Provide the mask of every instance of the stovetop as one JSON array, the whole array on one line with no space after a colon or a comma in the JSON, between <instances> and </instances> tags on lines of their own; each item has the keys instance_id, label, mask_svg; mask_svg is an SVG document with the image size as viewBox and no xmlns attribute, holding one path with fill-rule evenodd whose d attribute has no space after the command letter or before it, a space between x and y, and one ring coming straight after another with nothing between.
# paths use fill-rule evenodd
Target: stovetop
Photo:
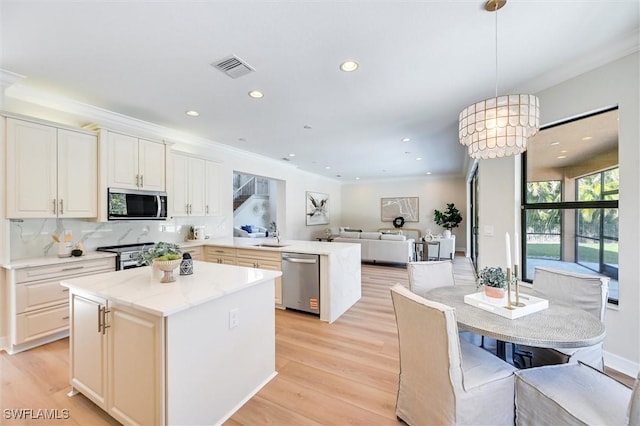
<instances>
[{"instance_id":1,"label":"stovetop","mask_svg":"<svg viewBox=\"0 0 640 426\"><path fill-rule=\"evenodd\" d=\"M144 243L139 243L118 245L98 247L95 249L98 251L102 251L116 253L138 252L143 250L145 248L153 246L155 244L152 242L148 242Z\"/></svg>"}]
</instances>

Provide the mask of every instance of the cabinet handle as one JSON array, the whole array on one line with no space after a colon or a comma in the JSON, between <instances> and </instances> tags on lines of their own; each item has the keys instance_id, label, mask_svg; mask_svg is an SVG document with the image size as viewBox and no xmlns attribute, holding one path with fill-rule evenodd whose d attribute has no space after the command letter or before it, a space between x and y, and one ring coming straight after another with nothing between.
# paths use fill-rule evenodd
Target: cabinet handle
<instances>
[{"instance_id":1,"label":"cabinet handle","mask_svg":"<svg viewBox=\"0 0 640 426\"><path fill-rule=\"evenodd\" d=\"M63 215L64 214L63 207L63 199L61 199L60 202L60 215Z\"/></svg>"},{"instance_id":2,"label":"cabinet handle","mask_svg":"<svg viewBox=\"0 0 640 426\"><path fill-rule=\"evenodd\" d=\"M98 332L99 334L102 333L102 312L104 308L101 306L99 306L98 309Z\"/></svg>"},{"instance_id":3,"label":"cabinet handle","mask_svg":"<svg viewBox=\"0 0 640 426\"><path fill-rule=\"evenodd\" d=\"M189 214L192 214L192 204L189 204Z\"/></svg>"},{"instance_id":4,"label":"cabinet handle","mask_svg":"<svg viewBox=\"0 0 640 426\"><path fill-rule=\"evenodd\" d=\"M136 174L136 187L138 187L139 189L140 185L140 175L138 174Z\"/></svg>"},{"instance_id":5,"label":"cabinet handle","mask_svg":"<svg viewBox=\"0 0 640 426\"><path fill-rule=\"evenodd\" d=\"M205 207L205 214L209 214L209 207L207 204Z\"/></svg>"},{"instance_id":6,"label":"cabinet handle","mask_svg":"<svg viewBox=\"0 0 640 426\"><path fill-rule=\"evenodd\" d=\"M70 290L67 288L65 288L61 291L63 292L67 292Z\"/></svg>"},{"instance_id":7,"label":"cabinet handle","mask_svg":"<svg viewBox=\"0 0 640 426\"><path fill-rule=\"evenodd\" d=\"M56 214L57 212L57 200L55 199L53 199L53 214Z\"/></svg>"},{"instance_id":8,"label":"cabinet handle","mask_svg":"<svg viewBox=\"0 0 640 426\"><path fill-rule=\"evenodd\" d=\"M106 318L107 320L107 314L111 312L112 311L105 308L107 307L104 307L102 311L103 319L102 333L103 335L106 334L106 329L109 328L110 328L110 324L107 324Z\"/></svg>"},{"instance_id":9,"label":"cabinet handle","mask_svg":"<svg viewBox=\"0 0 640 426\"><path fill-rule=\"evenodd\" d=\"M82 269L85 267L83 266L76 266L74 267L64 268L60 271L68 271Z\"/></svg>"},{"instance_id":10,"label":"cabinet handle","mask_svg":"<svg viewBox=\"0 0 640 426\"><path fill-rule=\"evenodd\" d=\"M144 176L142 175L140 175L140 186L141 188L144 187Z\"/></svg>"},{"instance_id":11,"label":"cabinet handle","mask_svg":"<svg viewBox=\"0 0 640 426\"><path fill-rule=\"evenodd\" d=\"M70 318L68 315L63 317L62 316L62 320L66 320Z\"/></svg>"}]
</instances>

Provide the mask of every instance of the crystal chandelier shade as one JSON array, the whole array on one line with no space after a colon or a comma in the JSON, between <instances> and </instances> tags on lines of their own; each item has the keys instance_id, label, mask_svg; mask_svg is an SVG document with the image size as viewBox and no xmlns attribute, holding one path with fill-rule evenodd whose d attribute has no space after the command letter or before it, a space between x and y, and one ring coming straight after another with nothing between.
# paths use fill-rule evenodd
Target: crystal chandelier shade
<instances>
[{"instance_id":1,"label":"crystal chandelier shade","mask_svg":"<svg viewBox=\"0 0 640 426\"><path fill-rule=\"evenodd\" d=\"M527 147L527 139L538 133L539 125L539 102L536 96L524 94L493 97L471 105L464 109L459 116L459 140L461 144L466 146L470 157L480 159L497 158L519 154L525 151Z\"/></svg>"},{"instance_id":2,"label":"crystal chandelier shade","mask_svg":"<svg viewBox=\"0 0 640 426\"><path fill-rule=\"evenodd\" d=\"M468 154L471 158L482 159L497 158L522 154L527 148L527 140L539 131L539 100L535 95L523 94L498 96L498 38L497 11L506 4L506 0L490 0L484 5L487 11L495 13L496 37L495 43L496 47L496 92L495 97L486 99L466 107L459 115L459 142L467 148Z\"/></svg>"}]
</instances>

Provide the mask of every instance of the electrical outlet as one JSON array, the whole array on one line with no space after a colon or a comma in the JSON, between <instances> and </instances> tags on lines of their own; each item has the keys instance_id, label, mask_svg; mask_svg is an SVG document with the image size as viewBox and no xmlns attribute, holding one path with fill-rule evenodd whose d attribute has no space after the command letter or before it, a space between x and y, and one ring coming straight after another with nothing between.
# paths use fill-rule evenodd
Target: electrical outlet
<instances>
[{"instance_id":1,"label":"electrical outlet","mask_svg":"<svg viewBox=\"0 0 640 426\"><path fill-rule=\"evenodd\" d=\"M236 308L229 311L229 329L232 329L238 326L239 322L238 313L238 309Z\"/></svg>"}]
</instances>

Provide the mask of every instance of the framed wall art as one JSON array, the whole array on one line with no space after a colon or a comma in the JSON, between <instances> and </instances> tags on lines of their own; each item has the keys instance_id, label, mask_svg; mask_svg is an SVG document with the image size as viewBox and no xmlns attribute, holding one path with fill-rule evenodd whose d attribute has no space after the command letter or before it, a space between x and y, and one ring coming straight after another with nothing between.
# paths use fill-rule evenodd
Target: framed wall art
<instances>
[{"instance_id":1,"label":"framed wall art","mask_svg":"<svg viewBox=\"0 0 640 426\"><path fill-rule=\"evenodd\" d=\"M330 221L329 216L329 198L328 194L308 191L306 193L306 226L314 225L329 224Z\"/></svg>"},{"instance_id":2,"label":"framed wall art","mask_svg":"<svg viewBox=\"0 0 640 426\"><path fill-rule=\"evenodd\" d=\"M381 198L381 221L386 222L391 222L398 217L403 217L405 222L419 222L419 197L391 197L389 198Z\"/></svg>"}]
</instances>

